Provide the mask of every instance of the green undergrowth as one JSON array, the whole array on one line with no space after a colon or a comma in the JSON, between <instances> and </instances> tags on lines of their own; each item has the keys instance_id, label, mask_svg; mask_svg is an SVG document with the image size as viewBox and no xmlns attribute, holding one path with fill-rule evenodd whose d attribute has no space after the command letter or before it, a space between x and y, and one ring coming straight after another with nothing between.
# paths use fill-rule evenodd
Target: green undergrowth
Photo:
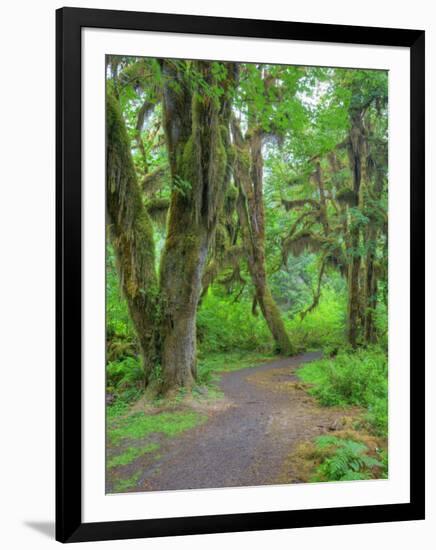
<instances>
[{"instance_id":1,"label":"green undergrowth","mask_svg":"<svg viewBox=\"0 0 436 550\"><path fill-rule=\"evenodd\" d=\"M210 289L199 308L197 316L197 332L199 348L203 354L210 353L232 352L236 350L244 350L268 353L273 347L273 342L270 332L261 314L253 315L251 311L252 306L251 301L244 299L235 302L234 297L227 297L220 295L218 290Z\"/></svg>"},{"instance_id":2,"label":"green undergrowth","mask_svg":"<svg viewBox=\"0 0 436 550\"><path fill-rule=\"evenodd\" d=\"M118 407L126 407L131 403L139 398L143 391L144 373L138 357L127 356L117 360L108 362L106 369L107 378L106 379L106 389L107 395L110 395L115 403L120 403ZM109 406L109 412L112 416L111 408ZM118 410L114 409L116 415Z\"/></svg>"},{"instance_id":3,"label":"green undergrowth","mask_svg":"<svg viewBox=\"0 0 436 550\"><path fill-rule=\"evenodd\" d=\"M118 399L116 401L106 407L106 414L109 421L123 415L127 413L129 408L129 404L126 400Z\"/></svg>"},{"instance_id":4,"label":"green undergrowth","mask_svg":"<svg viewBox=\"0 0 436 550\"><path fill-rule=\"evenodd\" d=\"M216 399L222 396L218 386L220 374L252 367L260 363L269 361L275 357L272 351L259 352L255 351L239 350L230 352L212 353L203 353L200 349L198 358L197 373L197 385L190 391L180 387L176 395L172 395L170 399L158 394L148 398L150 406L161 407L166 406L172 408L182 405L186 397L191 396L197 399ZM142 372L138 359L130 357L115 363L110 363L107 367L107 393L112 396L112 402L106 407L108 420L112 420L127 414L132 404L144 395L142 384Z\"/></svg>"},{"instance_id":5,"label":"green undergrowth","mask_svg":"<svg viewBox=\"0 0 436 550\"><path fill-rule=\"evenodd\" d=\"M160 444L149 439L157 435L164 436L171 438L176 436L199 425L206 420L207 416L191 411L178 411L149 414L143 412L128 414L121 414L108 419L107 430L108 441L112 456L108 457L107 462L108 473L112 481L113 492L122 492L137 486L143 469L140 464L134 465L135 461L149 456L154 463L160 458L159 454ZM133 465L134 473L127 477L125 467L129 467L127 473L132 471L131 465Z\"/></svg>"},{"instance_id":6,"label":"green undergrowth","mask_svg":"<svg viewBox=\"0 0 436 550\"><path fill-rule=\"evenodd\" d=\"M385 350L377 345L355 351L343 350L334 357L311 362L298 369L297 375L303 382L312 385L308 392L316 397L323 406L345 406L353 405L362 407L366 410L365 419L370 430L380 436L386 436L388 427L388 375L387 354Z\"/></svg>"},{"instance_id":7,"label":"green undergrowth","mask_svg":"<svg viewBox=\"0 0 436 550\"><path fill-rule=\"evenodd\" d=\"M298 352L309 351L316 351L327 348L338 348L343 345L345 337L345 329L346 295L343 293L338 293L326 288L317 307L305 315L296 314L285 321L286 327L291 338L292 343Z\"/></svg>"},{"instance_id":8,"label":"green undergrowth","mask_svg":"<svg viewBox=\"0 0 436 550\"><path fill-rule=\"evenodd\" d=\"M123 492L136 486L141 476L141 471L136 471L134 474L127 478L117 479L114 485L114 492L118 493Z\"/></svg>"},{"instance_id":9,"label":"green undergrowth","mask_svg":"<svg viewBox=\"0 0 436 550\"><path fill-rule=\"evenodd\" d=\"M146 445L139 447L129 447L123 452L113 457L107 461L107 467L112 468L119 466L123 466L127 465L131 463L144 454L151 453L159 449L159 445L156 443L150 443Z\"/></svg>"},{"instance_id":10,"label":"green undergrowth","mask_svg":"<svg viewBox=\"0 0 436 550\"><path fill-rule=\"evenodd\" d=\"M176 411L172 412L163 412L155 414L145 414L141 412L118 417L108 424L108 436L112 444L117 444L124 440L134 440L143 439L152 434L157 433L164 434L169 437L173 437L200 424L206 420L206 416L193 411Z\"/></svg>"},{"instance_id":11,"label":"green undergrowth","mask_svg":"<svg viewBox=\"0 0 436 550\"><path fill-rule=\"evenodd\" d=\"M377 458L369 454L369 449L364 443L348 439L344 439L333 436L324 435L319 437L315 441L315 448L321 458L321 462L317 467L314 474L310 480L315 482L324 481L348 481L374 479L387 476L387 466L379 450Z\"/></svg>"}]
</instances>

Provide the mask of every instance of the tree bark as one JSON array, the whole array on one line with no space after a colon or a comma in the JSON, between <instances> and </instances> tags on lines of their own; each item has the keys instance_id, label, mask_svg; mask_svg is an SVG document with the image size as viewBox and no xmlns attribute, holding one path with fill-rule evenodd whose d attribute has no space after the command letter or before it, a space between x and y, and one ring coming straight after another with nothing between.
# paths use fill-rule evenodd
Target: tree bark
<instances>
[{"instance_id":1,"label":"tree bark","mask_svg":"<svg viewBox=\"0 0 436 550\"><path fill-rule=\"evenodd\" d=\"M169 230L161 262L160 278L161 286L163 311L162 320L162 364L164 380L164 391L176 386L190 387L194 384L196 377L196 313L201 291L201 281L208 250L209 237L205 228L192 223L189 210L184 206L182 197L178 196L173 198L168 226Z\"/></svg>"}]
</instances>

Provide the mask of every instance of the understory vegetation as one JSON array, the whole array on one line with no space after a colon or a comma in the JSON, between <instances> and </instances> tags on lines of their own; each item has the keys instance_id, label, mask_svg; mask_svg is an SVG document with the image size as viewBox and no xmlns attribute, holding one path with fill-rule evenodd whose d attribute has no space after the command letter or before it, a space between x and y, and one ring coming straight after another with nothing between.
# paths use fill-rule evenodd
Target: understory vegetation
<instances>
[{"instance_id":1,"label":"understory vegetation","mask_svg":"<svg viewBox=\"0 0 436 550\"><path fill-rule=\"evenodd\" d=\"M314 482L333 481L350 481L374 479L387 477L387 452L381 448L376 447L372 449L358 437L352 438L349 434L344 437L331 436L327 435L318 437L310 447L302 450L305 458L313 461L314 466L310 472L310 477L306 481Z\"/></svg>"},{"instance_id":2,"label":"understory vegetation","mask_svg":"<svg viewBox=\"0 0 436 550\"><path fill-rule=\"evenodd\" d=\"M340 405L338 406L354 405L362 407L365 411L364 418L368 425L369 429L377 435L387 436L388 405L387 400L388 396L387 359L386 350L375 346L353 352L342 350L334 357L312 362L299 369L298 374L301 380L311 385L309 392L317 398L322 405L329 406Z\"/></svg>"},{"instance_id":3,"label":"understory vegetation","mask_svg":"<svg viewBox=\"0 0 436 550\"><path fill-rule=\"evenodd\" d=\"M321 406L357 410L351 430L317 437L299 450L308 468L303 477L307 481L337 481L367 479L387 476L388 394L387 328L388 252L388 123L387 72L380 71L106 56L107 92L106 119L107 139L106 349L107 465L115 480L109 489L118 492L145 485L141 470L158 457L163 442L205 423L208 417L188 404L196 401L220 399L219 381L222 373L251 367L276 357L290 357L306 352L321 352L322 358L304 365L296 372L302 386Z\"/></svg>"},{"instance_id":4,"label":"understory vegetation","mask_svg":"<svg viewBox=\"0 0 436 550\"><path fill-rule=\"evenodd\" d=\"M336 406L345 407L356 406L362 409L359 419L354 421L354 429L343 438L331 436L321 436L315 440L313 452L309 452L307 456L311 460L315 457L319 460L313 468L314 472L309 481L347 481L383 477L387 477L388 471L387 439L388 431L388 370L386 349L379 346L372 346L356 351L341 349L335 356L309 363L298 370L298 377L309 386L308 392L317 398L320 404L327 407ZM362 431L376 437L377 446L371 455L365 441L359 440Z\"/></svg>"}]
</instances>

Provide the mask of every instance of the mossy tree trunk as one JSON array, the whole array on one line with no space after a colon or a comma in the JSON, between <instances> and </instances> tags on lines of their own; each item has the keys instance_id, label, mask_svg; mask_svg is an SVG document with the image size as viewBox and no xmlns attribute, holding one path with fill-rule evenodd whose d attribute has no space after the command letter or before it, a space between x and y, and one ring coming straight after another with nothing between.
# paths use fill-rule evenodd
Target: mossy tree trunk
<instances>
[{"instance_id":1,"label":"mossy tree trunk","mask_svg":"<svg viewBox=\"0 0 436 550\"><path fill-rule=\"evenodd\" d=\"M131 156L129 139L118 101L110 90L108 89L106 118L107 122L107 215L109 234L115 252L117 268L121 285L138 338L144 370L146 385L154 366L159 357L159 341L156 326L159 293L157 277L155 270L155 252L152 225L147 213L143 206L142 198Z\"/></svg>"},{"instance_id":2,"label":"mossy tree trunk","mask_svg":"<svg viewBox=\"0 0 436 550\"><path fill-rule=\"evenodd\" d=\"M314 177L319 193L320 199L319 203L320 207L320 218L323 228L324 234L327 238L330 232L330 228L329 224L327 202L325 188L324 180L322 175L321 164L319 160L316 163L316 169L315 167Z\"/></svg>"},{"instance_id":3,"label":"mossy tree trunk","mask_svg":"<svg viewBox=\"0 0 436 550\"><path fill-rule=\"evenodd\" d=\"M233 138L236 152L234 162L234 178L239 190L237 205L238 216L241 224L241 233L246 254L248 267L255 290L255 297L276 344L277 350L286 355L292 355L294 351L278 307L270 291L267 280L265 264L265 222L263 192L262 132L258 129L252 129L244 139L237 121L233 120L232 124Z\"/></svg>"},{"instance_id":4,"label":"mossy tree trunk","mask_svg":"<svg viewBox=\"0 0 436 550\"><path fill-rule=\"evenodd\" d=\"M387 154L384 158L380 145L378 150L371 154L371 164L373 167L373 182L367 182L371 184L371 188L367 195L371 198L371 203L367 209L370 216L370 220L365 237L366 243L365 276L365 306L363 323L364 331L364 338L367 343L375 343L377 336L375 322L375 314L378 298L378 275L376 271L376 257L378 240L382 233L383 227L385 220L380 218L380 212L374 206L381 201L385 179L383 168L387 163Z\"/></svg>"},{"instance_id":5,"label":"mossy tree trunk","mask_svg":"<svg viewBox=\"0 0 436 550\"><path fill-rule=\"evenodd\" d=\"M348 341L354 349L357 347L360 334L360 313L361 309L360 282L361 258L361 231L359 222L356 215L360 202L360 190L362 178L362 161L364 142L363 114L361 109L357 108L352 108L350 114L350 128L348 142L348 154L350 167L352 175L352 185L354 197L354 204L351 211L350 238L351 249L349 250L350 258L348 273L348 312L347 333Z\"/></svg>"},{"instance_id":6,"label":"mossy tree trunk","mask_svg":"<svg viewBox=\"0 0 436 550\"><path fill-rule=\"evenodd\" d=\"M368 244L372 248L367 252L365 278L365 305L366 305L364 313L364 338L367 343L374 343L376 339L376 334L374 320L374 316L377 303L377 296L378 288L377 279L375 275L375 246L376 230L369 231L368 239Z\"/></svg>"},{"instance_id":7,"label":"mossy tree trunk","mask_svg":"<svg viewBox=\"0 0 436 550\"><path fill-rule=\"evenodd\" d=\"M220 83L226 92L217 99L194 89L185 82L178 66L172 62L162 61L162 69L164 80L163 91L164 123L173 187L168 220L167 235L160 266L160 281L162 308L162 365L165 391L175 386L190 387L196 378L196 313L202 287L202 277L210 244L214 237L217 220L223 202L228 180L227 156L225 146L229 129L230 108L227 102L226 89L232 86L234 64L227 64L227 80ZM211 63L194 61L194 69L209 87L216 85L211 69ZM174 86L176 79L180 86Z\"/></svg>"}]
</instances>

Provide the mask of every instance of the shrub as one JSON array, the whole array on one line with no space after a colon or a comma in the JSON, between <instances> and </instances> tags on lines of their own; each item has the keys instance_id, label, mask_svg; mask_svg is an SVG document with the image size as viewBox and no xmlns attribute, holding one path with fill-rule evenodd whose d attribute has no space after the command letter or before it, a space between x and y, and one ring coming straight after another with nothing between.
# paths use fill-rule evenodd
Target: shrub
<instances>
[{"instance_id":1,"label":"shrub","mask_svg":"<svg viewBox=\"0 0 436 550\"><path fill-rule=\"evenodd\" d=\"M115 261L114 252L112 246L107 245L106 266L106 333L109 340L114 336L131 339L135 336L132 323L129 316L128 309L126 301L122 295L117 273L115 267Z\"/></svg>"},{"instance_id":2,"label":"shrub","mask_svg":"<svg viewBox=\"0 0 436 550\"><path fill-rule=\"evenodd\" d=\"M126 357L120 361L110 362L107 365L107 378L108 384L117 388L121 388L125 386L135 385L139 385L143 383L144 373L142 367L138 358L134 357Z\"/></svg>"},{"instance_id":3,"label":"shrub","mask_svg":"<svg viewBox=\"0 0 436 550\"><path fill-rule=\"evenodd\" d=\"M337 293L330 289L325 289L321 297L319 305L302 319L300 314L295 315L285 322L292 341L299 351L324 349L328 347L335 348L341 347L344 341L346 302L346 295L343 293Z\"/></svg>"},{"instance_id":4,"label":"shrub","mask_svg":"<svg viewBox=\"0 0 436 550\"><path fill-rule=\"evenodd\" d=\"M298 375L301 380L312 385L310 392L325 406L339 405L358 405L367 409L366 419L373 431L380 435L387 435L387 399L388 395L387 362L387 354L382 348L376 346L355 351L342 350L335 358L324 359L307 364L298 370Z\"/></svg>"},{"instance_id":5,"label":"shrub","mask_svg":"<svg viewBox=\"0 0 436 550\"><path fill-rule=\"evenodd\" d=\"M212 287L205 297L199 309L197 319L197 328L200 352L204 353L243 350L269 351L272 346L272 338L268 328L261 314L254 316L251 312L251 303L245 299L235 302L233 296L229 298L217 295Z\"/></svg>"},{"instance_id":6,"label":"shrub","mask_svg":"<svg viewBox=\"0 0 436 550\"><path fill-rule=\"evenodd\" d=\"M132 357L127 357L118 361L108 362L106 368L107 376L106 383L107 395L111 396L114 400L110 407L114 412L124 408L122 403L128 403L138 398L143 390L144 374L142 367L138 358Z\"/></svg>"}]
</instances>

